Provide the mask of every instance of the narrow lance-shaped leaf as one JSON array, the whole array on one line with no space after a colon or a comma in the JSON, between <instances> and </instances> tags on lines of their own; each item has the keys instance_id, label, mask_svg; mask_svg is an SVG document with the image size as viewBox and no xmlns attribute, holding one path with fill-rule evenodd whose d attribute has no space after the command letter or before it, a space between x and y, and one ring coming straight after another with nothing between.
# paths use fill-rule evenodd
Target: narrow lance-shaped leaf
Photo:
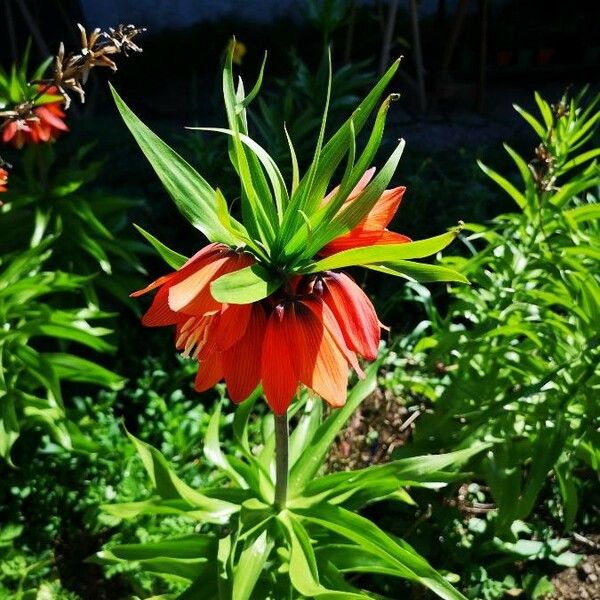
<instances>
[{"instance_id":1,"label":"narrow lance-shaped leaf","mask_svg":"<svg viewBox=\"0 0 600 600\"><path fill-rule=\"evenodd\" d=\"M136 224L134 222L134 226L138 231L153 247L165 262L172 268L176 270L182 267L188 259L187 257L169 248L155 237Z\"/></svg>"},{"instance_id":2,"label":"narrow lance-shaped leaf","mask_svg":"<svg viewBox=\"0 0 600 600\"><path fill-rule=\"evenodd\" d=\"M399 58L390 67L367 96L354 111L351 116L329 140L323 147L320 154L319 169L315 176L318 180L322 175L320 170L328 169L332 174L343 158L346 153L347 144L344 140L353 128L355 136L359 134L382 94L396 72L400 63ZM298 209L301 208L302 188L309 174L307 173L301 182L298 191L293 197L284 218L281 237L285 242L289 241L297 229L295 225L300 223L297 219Z\"/></svg>"},{"instance_id":3,"label":"narrow lance-shaped leaf","mask_svg":"<svg viewBox=\"0 0 600 600\"><path fill-rule=\"evenodd\" d=\"M299 494L307 483L311 480L320 469L332 443L350 416L360 404L375 388L377 384L377 373L381 363L381 359L368 367L365 372L365 378L357 383L350 393L345 405L340 409L335 411L322 423L313 436L310 452L303 453L298 459L290 471L289 493L291 498Z\"/></svg>"},{"instance_id":4,"label":"narrow lance-shaped leaf","mask_svg":"<svg viewBox=\"0 0 600 600\"><path fill-rule=\"evenodd\" d=\"M266 246L270 246L275 236L274 226L277 220L270 190L260 164L252 154L246 155L239 133L247 133L240 130L244 115L236 113L237 100L233 80L233 45L227 55L223 72L223 92L229 128L233 133L232 139L233 147L230 157L239 175L242 188L242 211L244 223L251 234L258 236Z\"/></svg>"},{"instance_id":5,"label":"narrow lance-shaped leaf","mask_svg":"<svg viewBox=\"0 0 600 600\"><path fill-rule=\"evenodd\" d=\"M370 166L380 145L383 135L387 116L391 102L398 96L394 95L390 95L382 104L379 110L368 141L351 174L347 181L343 181L337 194L332 200L324 209L324 214L323 221L327 222L331 218L335 215L341 207L364 173Z\"/></svg>"},{"instance_id":6,"label":"narrow lance-shaped leaf","mask_svg":"<svg viewBox=\"0 0 600 600\"><path fill-rule=\"evenodd\" d=\"M368 213L378 201L389 183L396 169L402 155L405 144L404 140L400 140L398 145L382 168L356 199L334 217L332 221L323 222L313 237L313 241L304 255L308 258L312 257L331 240L352 230Z\"/></svg>"},{"instance_id":7,"label":"narrow lance-shaped leaf","mask_svg":"<svg viewBox=\"0 0 600 600\"><path fill-rule=\"evenodd\" d=\"M403 277L409 280L423 283L428 282L452 282L469 283L469 280L462 274L450 268L439 265L433 265L411 261L399 260L391 264L370 264L365 267L390 275Z\"/></svg>"},{"instance_id":8,"label":"narrow lance-shaped leaf","mask_svg":"<svg viewBox=\"0 0 600 600\"><path fill-rule=\"evenodd\" d=\"M236 113L239 114L245 110L258 94L262 85L263 78L267 57L267 52L265 52L263 60L259 72L256 82L252 89L236 106Z\"/></svg>"},{"instance_id":9,"label":"narrow lance-shaped leaf","mask_svg":"<svg viewBox=\"0 0 600 600\"><path fill-rule=\"evenodd\" d=\"M513 103L513 107L533 129L538 136L542 139L545 139L546 134L546 130L543 125L528 112L519 106Z\"/></svg>"},{"instance_id":10,"label":"narrow lance-shaped leaf","mask_svg":"<svg viewBox=\"0 0 600 600\"><path fill-rule=\"evenodd\" d=\"M389 536L368 519L341 508L324 503L297 512L304 520L317 524L338 534L348 539L385 560L396 570L399 576L418 582L427 587L446 600L465 600L465 597L452 586L434 569L414 549L404 542L398 542Z\"/></svg>"},{"instance_id":11,"label":"narrow lance-shaped leaf","mask_svg":"<svg viewBox=\"0 0 600 600\"><path fill-rule=\"evenodd\" d=\"M508 180L492 169L486 166L485 164L478 160L477 163L483 172L500 186L517 204L522 211L527 207L527 201L524 195L511 183Z\"/></svg>"},{"instance_id":12,"label":"narrow lance-shaped leaf","mask_svg":"<svg viewBox=\"0 0 600 600\"><path fill-rule=\"evenodd\" d=\"M369 600L366 595L328 589L320 584L315 555L308 534L303 526L292 513L282 513L278 518L284 528L288 539L290 559L289 566L289 575L292 586L304 597L322 600Z\"/></svg>"},{"instance_id":13,"label":"narrow lance-shaped leaf","mask_svg":"<svg viewBox=\"0 0 600 600\"><path fill-rule=\"evenodd\" d=\"M233 576L232 600L250 600L255 587L274 544L273 540L269 536L266 528L252 539L247 541L244 548L234 569Z\"/></svg>"},{"instance_id":14,"label":"narrow lance-shaped leaf","mask_svg":"<svg viewBox=\"0 0 600 600\"><path fill-rule=\"evenodd\" d=\"M198 229L212 242L220 242L231 245L235 245L239 242L220 222L216 215L215 190L180 156L147 127L129 108L115 90L111 87L114 99L121 116L180 211L191 224Z\"/></svg>"},{"instance_id":15,"label":"narrow lance-shaped leaf","mask_svg":"<svg viewBox=\"0 0 600 600\"><path fill-rule=\"evenodd\" d=\"M278 211L282 213L289 200L287 190L284 179L279 169L274 161L268 153L260 145L247 135L238 133L241 140L250 150L262 164L269 178L273 190ZM204 131L209 131L226 134L233 137L237 134L230 129L209 127L188 127L189 130Z\"/></svg>"},{"instance_id":16,"label":"narrow lance-shaped leaf","mask_svg":"<svg viewBox=\"0 0 600 600\"><path fill-rule=\"evenodd\" d=\"M183 482L169 467L166 460L158 450L143 442L127 432L128 437L132 440L153 483L158 494L165 499L183 499L193 507L206 511L206 519L214 523L226 523L231 515L239 510L239 506L225 501L209 497L193 489Z\"/></svg>"},{"instance_id":17,"label":"narrow lance-shaped leaf","mask_svg":"<svg viewBox=\"0 0 600 600\"><path fill-rule=\"evenodd\" d=\"M301 180L296 191L284 213L282 221L280 237L280 242L286 243L290 239L290 234L297 230L300 223L301 215L306 213L309 208L312 189L319 170L322 159L321 151L323 144L331 94L332 78L331 54L329 50L328 55L328 82L326 92L325 105L318 137L312 161L305 175ZM343 153L340 153L337 159L338 165ZM348 146L344 143L344 153ZM345 125L342 130L347 126Z\"/></svg>"},{"instance_id":18,"label":"narrow lance-shaped leaf","mask_svg":"<svg viewBox=\"0 0 600 600\"><path fill-rule=\"evenodd\" d=\"M412 242L355 248L340 252L320 260L309 267L308 272L318 272L347 267L373 264L388 263L393 266L396 261L409 259L422 258L433 255L446 247L455 239L459 232L459 227L454 230L438 236Z\"/></svg>"}]
</instances>

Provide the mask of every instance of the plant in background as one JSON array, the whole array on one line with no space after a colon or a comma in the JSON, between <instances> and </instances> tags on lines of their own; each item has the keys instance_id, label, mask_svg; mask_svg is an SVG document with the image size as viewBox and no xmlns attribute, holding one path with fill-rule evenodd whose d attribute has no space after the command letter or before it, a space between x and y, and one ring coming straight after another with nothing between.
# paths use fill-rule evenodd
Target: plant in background
<instances>
[{"instance_id":1,"label":"plant in background","mask_svg":"<svg viewBox=\"0 0 600 600\"><path fill-rule=\"evenodd\" d=\"M88 36L81 27L82 45L80 52L65 56L62 44L51 77L44 79L50 58L29 76L27 51L22 62L8 71L0 70L0 125L2 140L19 149L23 175L11 172L11 188L2 207L0 254L0 310L3 326L0 336L0 456L10 462L10 450L23 429L37 427L49 432L57 443L70 449L76 428L69 422L63 399L63 381L71 381L117 388L123 383L120 377L97 364L72 352L72 344L79 344L100 352L109 352L114 348L101 338L110 333L108 329L91 325L94 319L107 319L110 315L100 310L95 286L92 282L99 269L110 272L112 259L117 258L130 267L137 262L125 243L118 243L108 227L116 227L115 213L123 220L122 211L131 205L130 201L93 194L85 197L78 194L79 188L97 176L99 163L95 161L83 167L78 163L87 153L83 148L68 167L59 166L50 144L66 128L62 107L70 104L66 90L76 91L83 97L83 87L90 69L99 65L116 68L109 55L138 49L130 40L141 31L128 25L102 34L97 30ZM0 183L2 191L6 191L6 171L2 167ZM117 278L105 285L119 295ZM93 259L86 266L81 258L82 251Z\"/></svg>"},{"instance_id":2,"label":"plant in background","mask_svg":"<svg viewBox=\"0 0 600 600\"><path fill-rule=\"evenodd\" d=\"M286 176L291 175L289 137L294 140L294 149L298 162L302 166L311 164L314 141L318 134L321 123L322 107L326 99L329 71L329 56L325 47L317 69L313 69L295 53L290 52L290 61L289 76L275 80L273 87L261 95L257 100L257 110L249 109L249 117L265 147ZM360 99L360 94L371 86L375 79L367 61L354 64L347 64L335 70L332 76L328 120L329 127L338 127L343 123L345 116Z\"/></svg>"},{"instance_id":3,"label":"plant in background","mask_svg":"<svg viewBox=\"0 0 600 600\"><path fill-rule=\"evenodd\" d=\"M115 92L115 99L122 116L182 214L212 242L189 259L168 248L150 234L142 232L174 270L133 295L157 290L143 323L149 326L175 325L177 347L198 361L197 390L206 389L225 377L230 397L241 404L233 420L238 452L223 453L219 443L219 408L214 414L205 439L205 454L217 468L215 485L197 490L183 484L156 450L138 440L134 441L159 497L106 510L121 516L174 511L212 526L207 533L140 546L112 548L104 558L141 559L149 569L183 576L194 582L182 598L201 592L205 597L236 598L322 597L369 598L343 578L343 572L379 572L424 584L446 599L463 597L415 551L352 511L380 499L408 499L403 485L439 485L454 475L442 470L464 460L482 448L469 449L466 453L396 462L362 471L318 476L332 441L354 408L371 391L376 380L377 363L363 373L356 357L376 358L381 326L367 295L341 269L358 266L423 281L464 281L464 276L450 269L413 261L439 252L455 238L459 229L418 242L386 229L400 202L404 188L387 189L405 145L401 140L379 173L369 169L380 144L392 95L381 104L365 146L358 152L356 139L399 65L394 64L340 129L325 143L326 107L312 161L302 178L290 137L293 179L288 187L275 161L248 134L246 108L258 93L261 79L247 96L241 82L235 90L230 50L222 76L228 128L211 130L230 136L230 156L241 186L241 221L231 215L225 197L154 134L135 116ZM261 451L254 453L247 430L248 420L261 389L275 416L266 419ZM363 378L345 402L349 365ZM317 395L341 410L324 419ZM343 161L341 184L326 194ZM299 418L290 439L289 420L296 414Z\"/></svg>"},{"instance_id":4,"label":"plant in background","mask_svg":"<svg viewBox=\"0 0 600 600\"><path fill-rule=\"evenodd\" d=\"M5 600L11 599L50 598L54 600L77 600L75 596L65 592L57 578L48 576L52 559L47 554L43 556L34 556L16 548L15 543L23 531L23 527L11 524L0 527L0 599Z\"/></svg>"},{"instance_id":5,"label":"plant in background","mask_svg":"<svg viewBox=\"0 0 600 600\"><path fill-rule=\"evenodd\" d=\"M481 163L481 169L515 201L521 212L499 215L488 228L474 223L466 226L471 257L446 257L447 264L467 275L473 286L452 288L454 299L444 317L429 305L430 335L422 336L413 350L424 355L427 365L441 374L432 393L433 411L419 420L414 442L405 454L443 448L467 448L485 439L494 445L480 462L476 474L486 481L497 508L496 533L511 540L513 522L528 518L552 471L562 496L562 521L566 529L572 528L578 509L578 470L595 478L600 466L600 414L597 401L599 378L599 322L600 282L598 265L600 240L598 192L600 172L596 159L600 149L592 143L600 119L599 96L586 103L584 94L551 105L536 94L541 120L516 106L540 139L533 159L529 163L505 145L522 179L520 187ZM410 387L410 375L403 383Z\"/></svg>"},{"instance_id":6,"label":"plant in background","mask_svg":"<svg viewBox=\"0 0 600 600\"><path fill-rule=\"evenodd\" d=\"M11 194L7 195L1 224L3 235L0 241L0 254L10 253L22 247L25 238L32 246L50 235L54 236L54 252L46 266L89 276L81 282L89 302L97 306L101 304L99 295L103 293L136 309L127 296L132 277L142 281L140 274L144 272L139 262L138 252L143 249L140 244L126 238L122 233L128 222L127 212L137 205L136 201L118 194L92 188L101 176L105 161L93 159L93 145L80 147L67 161L49 144L30 149L23 158L20 171L11 175Z\"/></svg>"},{"instance_id":7,"label":"plant in background","mask_svg":"<svg viewBox=\"0 0 600 600\"><path fill-rule=\"evenodd\" d=\"M84 86L92 68L99 66L116 70L116 65L110 57L116 54L142 50L131 40L144 30L124 25L104 33L97 29L87 34L80 24L81 50L65 55L62 43L49 78L45 74L53 59L49 58L30 75L28 71L29 49L25 52L23 60L9 72L0 71L0 98L2 138L19 148L28 145L21 157L22 175L15 174L15 185L4 206L3 223L7 228L0 247L3 252L11 252L22 245L24 229L29 229L33 246L47 235L53 235L62 230L70 232L68 236L59 236L56 243L59 250L53 258L55 267L73 271L73 255L89 256L92 261L79 260L76 269L80 274L112 273L114 263L118 265L121 277L131 277L131 268L136 266L135 245L123 239L117 241L114 234L124 223L123 212L132 207L134 203L127 199L80 189L99 177L102 161L90 160L91 146L82 147L69 162L59 160L50 144L42 143L55 140L59 133L67 130L62 109L70 104L69 92L75 92L84 101ZM95 287L100 286L111 291L116 297L125 300L126 294L118 278L101 278L87 281L86 289L91 302L98 303Z\"/></svg>"},{"instance_id":8,"label":"plant in background","mask_svg":"<svg viewBox=\"0 0 600 600\"><path fill-rule=\"evenodd\" d=\"M75 300L81 293L83 277L59 271L45 271L44 264L51 255L54 238L49 236L44 241L25 251L2 257L0 264L0 310L3 326L0 336L0 363L2 370L0 381L0 456L10 462L10 450L24 428L39 427L51 434L55 442L67 448L71 447L71 434L75 432L68 422L61 389L63 381L94 384L117 389L124 383L121 377L97 364L64 349L65 342L73 342L99 352L111 351L113 347L102 338L111 332L106 328L93 325L93 321L109 316L93 307L81 307ZM55 297L71 299L68 304L63 299L63 308L58 308Z\"/></svg>"},{"instance_id":9,"label":"plant in background","mask_svg":"<svg viewBox=\"0 0 600 600\"><path fill-rule=\"evenodd\" d=\"M62 109L65 99L55 84L45 84L40 81L52 61L51 57L38 66L32 74L28 73L30 47L28 44L21 64L14 66L9 72L0 67L0 118L2 122L0 128L2 142L12 144L17 150L28 144L44 143L55 140L61 133L69 130L64 120L65 114Z\"/></svg>"}]
</instances>

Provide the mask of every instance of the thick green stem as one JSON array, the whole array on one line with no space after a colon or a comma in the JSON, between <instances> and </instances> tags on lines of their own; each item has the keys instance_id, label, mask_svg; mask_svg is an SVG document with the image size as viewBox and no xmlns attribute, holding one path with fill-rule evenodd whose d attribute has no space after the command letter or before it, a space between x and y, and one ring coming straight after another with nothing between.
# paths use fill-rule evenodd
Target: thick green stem
<instances>
[{"instance_id":1,"label":"thick green stem","mask_svg":"<svg viewBox=\"0 0 600 600\"><path fill-rule=\"evenodd\" d=\"M280 416L275 416L276 468L275 506L279 510L284 509L286 505L288 482L288 439L289 435L288 426L287 414Z\"/></svg>"}]
</instances>

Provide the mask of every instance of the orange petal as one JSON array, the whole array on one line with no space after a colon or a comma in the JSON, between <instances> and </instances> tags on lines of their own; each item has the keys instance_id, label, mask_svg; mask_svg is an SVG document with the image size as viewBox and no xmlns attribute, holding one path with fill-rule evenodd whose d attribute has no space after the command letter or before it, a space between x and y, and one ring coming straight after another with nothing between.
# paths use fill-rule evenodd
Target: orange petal
<instances>
[{"instance_id":1,"label":"orange petal","mask_svg":"<svg viewBox=\"0 0 600 600\"><path fill-rule=\"evenodd\" d=\"M374 360L377 356L380 337L380 330L379 321L374 306L361 288L345 273L329 273L322 278L323 284L323 293L321 298L330 309L339 325L345 341L348 348L369 360Z\"/></svg>"},{"instance_id":2,"label":"orange petal","mask_svg":"<svg viewBox=\"0 0 600 600\"><path fill-rule=\"evenodd\" d=\"M222 372L221 359L219 354L213 354L206 359L199 362L199 366L195 381L195 390L198 392L203 392L215 386L222 378Z\"/></svg>"},{"instance_id":3,"label":"orange petal","mask_svg":"<svg viewBox=\"0 0 600 600\"><path fill-rule=\"evenodd\" d=\"M178 315L168 307L168 287L162 287L155 296L150 307L142 318L142 325L150 327L155 327L175 324L178 320Z\"/></svg>"},{"instance_id":4,"label":"orange petal","mask_svg":"<svg viewBox=\"0 0 600 600\"><path fill-rule=\"evenodd\" d=\"M359 223L358 228L368 231L380 231L386 228L389 224L397 211L402 199L404 193L406 189L405 187L399 187L385 191L363 220Z\"/></svg>"},{"instance_id":5,"label":"orange petal","mask_svg":"<svg viewBox=\"0 0 600 600\"><path fill-rule=\"evenodd\" d=\"M62 120L60 117L65 115L59 110L57 114L45 106L40 106L34 111L39 118L44 122L58 130L63 131L68 131L68 127Z\"/></svg>"},{"instance_id":6,"label":"orange petal","mask_svg":"<svg viewBox=\"0 0 600 600\"><path fill-rule=\"evenodd\" d=\"M352 366L359 376L363 379L364 373L359 364L355 353L351 350L347 346L341 329L331 309L319 298L308 298L302 302L313 312L319 321L323 323L325 328L330 333L332 338L342 355L346 360L348 365Z\"/></svg>"},{"instance_id":7,"label":"orange petal","mask_svg":"<svg viewBox=\"0 0 600 600\"><path fill-rule=\"evenodd\" d=\"M254 263L254 259L250 255L233 253L232 250L206 258L202 267L175 285L170 288L169 303L171 309L193 315L201 315L220 310L222 303L215 301L210 290L210 283L222 275L239 270Z\"/></svg>"},{"instance_id":8,"label":"orange petal","mask_svg":"<svg viewBox=\"0 0 600 600\"><path fill-rule=\"evenodd\" d=\"M355 229L350 232L339 237L333 240L319 251L319 255L324 256L328 256L350 249L355 248L389 244L406 243L412 241L409 237L393 232L387 230L379 231L368 231Z\"/></svg>"},{"instance_id":9,"label":"orange petal","mask_svg":"<svg viewBox=\"0 0 600 600\"><path fill-rule=\"evenodd\" d=\"M205 259L227 247L217 244L210 244L198 252L187 261L178 271L172 272L157 279L144 288L130 294L130 297L138 297L148 292L169 282L174 283L182 280L201 267L204 262L198 262L202 259Z\"/></svg>"},{"instance_id":10,"label":"orange petal","mask_svg":"<svg viewBox=\"0 0 600 600\"><path fill-rule=\"evenodd\" d=\"M286 322L288 320L284 312L291 309L282 305L278 305L270 316L267 322L262 350L261 365L261 377L265 396L269 405L276 415L280 416L285 414L296 392L298 385L298 376L294 343L289 337L290 332Z\"/></svg>"},{"instance_id":11,"label":"orange petal","mask_svg":"<svg viewBox=\"0 0 600 600\"><path fill-rule=\"evenodd\" d=\"M350 202L356 199L368 184L371 180L374 175L376 170L374 166L365 172L355 187L349 195L344 204L345 205ZM330 202L340 189L340 186L336 186L323 200L320 206L324 206Z\"/></svg>"},{"instance_id":12,"label":"orange petal","mask_svg":"<svg viewBox=\"0 0 600 600\"><path fill-rule=\"evenodd\" d=\"M6 143L13 139L17 132L17 125L15 121L10 121L4 126L2 136L2 140Z\"/></svg>"},{"instance_id":13,"label":"orange petal","mask_svg":"<svg viewBox=\"0 0 600 600\"><path fill-rule=\"evenodd\" d=\"M210 293L210 283L223 271L225 266L231 259L227 257L211 260L204 264L197 270L174 285L170 286L169 293L169 307L176 312L181 311L191 315L201 315L209 312L218 310L221 304L214 300Z\"/></svg>"},{"instance_id":14,"label":"orange petal","mask_svg":"<svg viewBox=\"0 0 600 600\"><path fill-rule=\"evenodd\" d=\"M218 316L218 321L214 331L215 341L215 346L217 351L222 351L226 350L237 343L244 335L252 312L252 304L244 305L223 305L223 308Z\"/></svg>"},{"instance_id":15,"label":"orange petal","mask_svg":"<svg viewBox=\"0 0 600 600\"><path fill-rule=\"evenodd\" d=\"M347 362L331 332L313 310L313 305L319 304L323 306L322 302L315 300L311 301L302 301L301 305L305 310L297 310L297 353L300 364L300 380L332 406L337 407L342 406L346 400L348 369Z\"/></svg>"},{"instance_id":16,"label":"orange petal","mask_svg":"<svg viewBox=\"0 0 600 600\"><path fill-rule=\"evenodd\" d=\"M217 243L211 243L200 250L187 260L181 268L180 271L191 265L193 263L199 260L228 250L228 247L223 244Z\"/></svg>"},{"instance_id":17,"label":"orange petal","mask_svg":"<svg viewBox=\"0 0 600 600\"><path fill-rule=\"evenodd\" d=\"M222 362L224 378L226 382L229 396L233 402L240 403L250 395L260 382L261 372L261 358L263 342L267 320L263 308L258 304L254 304L252 309L244 336L233 346L222 355Z\"/></svg>"},{"instance_id":18,"label":"orange petal","mask_svg":"<svg viewBox=\"0 0 600 600\"><path fill-rule=\"evenodd\" d=\"M148 292L156 288L161 286L166 283L174 277L176 273L169 273L171 274L165 275L150 283L149 285L142 289L131 293L130 297L136 298L147 293Z\"/></svg>"},{"instance_id":19,"label":"orange petal","mask_svg":"<svg viewBox=\"0 0 600 600\"><path fill-rule=\"evenodd\" d=\"M385 245L407 243L412 241L410 237L394 232L390 231L386 229L381 234L380 238L376 241L375 245Z\"/></svg>"}]
</instances>

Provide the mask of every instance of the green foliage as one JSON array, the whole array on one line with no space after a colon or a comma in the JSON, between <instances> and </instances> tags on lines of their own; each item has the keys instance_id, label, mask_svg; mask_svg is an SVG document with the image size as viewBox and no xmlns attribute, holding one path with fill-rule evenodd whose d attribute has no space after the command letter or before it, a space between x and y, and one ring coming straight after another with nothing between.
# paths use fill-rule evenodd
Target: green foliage
<instances>
[{"instance_id":1,"label":"green foliage","mask_svg":"<svg viewBox=\"0 0 600 600\"><path fill-rule=\"evenodd\" d=\"M229 156L240 183L241 221L233 216L221 191L214 188L173 150L144 125L113 90L117 106L125 122L182 214L211 241L245 249L253 254L261 265L260 269L250 269L241 274L223 276L224 282L213 283L221 301L236 303L259 300L277 289L292 274L311 273L318 269L363 265L420 280L465 280L460 274L448 269L443 272L420 263L407 263L407 259L431 256L445 247L455 238L455 232L409 244L390 245L371 256L357 250L344 253L342 262L331 257L314 264L314 257L332 240L351 231L372 209L390 182L402 154L404 142L400 141L384 165L352 203L345 205L347 199L373 161L381 142L387 113L395 95L389 96L382 104L373 122L368 138L361 151L357 153L357 139L398 67L399 60L387 71L353 113L329 139L325 140L332 89L331 60L328 56L325 105L312 160L301 177L293 138L284 130L292 161L292 182L289 188L275 160L248 134L247 108L258 92L262 78L262 69L257 83L247 96L241 81L235 88L233 72L232 53L230 49L223 71L223 92L228 124L228 128L209 128L230 137ZM339 189L332 200L323 207L322 202L340 166L346 162ZM158 247L161 256L174 257L173 252L161 243Z\"/></svg>"},{"instance_id":2,"label":"green foliage","mask_svg":"<svg viewBox=\"0 0 600 600\"><path fill-rule=\"evenodd\" d=\"M149 516L137 519L135 525L99 511L99 505L109 502L133 502L148 493L144 466L123 430L123 419L132 431L157 445L187 483L194 486L205 485L209 479L209 468L202 455L201 443L210 420L191 385L193 365L183 361L152 360L147 358L131 367L132 377L121 390L99 390L95 396L72 398L68 415L72 426L74 451L63 450L46 434L40 436L40 430L26 430L13 449L13 458L19 469L5 469L0 488L0 523L14 522L22 531L12 544L11 556L19 559L12 566L28 569L27 585L55 589L59 578L64 587L74 592L73 598L97 597L109 590L122 590L122 598L132 593L142 596L183 587L173 582L162 586L148 577L119 565L109 566L104 577L99 566L88 561L110 535L119 540L146 542L160 539L168 535L186 535L193 532L193 524L177 517ZM7 599L16 597L21 576L11 566L11 574L0 580Z\"/></svg>"},{"instance_id":3,"label":"green foliage","mask_svg":"<svg viewBox=\"0 0 600 600\"><path fill-rule=\"evenodd\" d=\"M486 481L498 510L497 534L510 540L512 523L528 518L551 471L560 487L564 528L571 528L579 508L574 469L580 465L596 473L600 468L600 414L598 409L600 296L599 263L600 230L597 187L600 182L596 147L588 148L600 116L596 109L600 96L585 104L583 94L569 101L564 98L552 107L536 94L542 120L519 111L541 138L534 160L528 163L509 147L505 147L516 166L522 182L515 184L482 164L484 171L515 201L521 212L500 215L487 227L473 223L464 227L471 234L464 240L472 256L446 258L446 264L466 275L473 285L451 288L453 299L444 317L425 298L428 320L422 324L414 352L424 358L426 369L439 372L434 381L418 381L416 389L432 399L435 411L419 420L414 443L407 453L440 448L466 448L485 439L494 445L478 464L477 474ZM407 373L403 382L410 387L411 376Z\"/></svg>"},{"instance_id":4,"label":"green foliage","mask_svg":"<svg viewBox=\"0 0 600 600\"><path fill-rule=\"evenodd\" d=\"M2 238L0 242L0 252L5 253L21 248L29 241L34 246L47 236L56 235L55 251L49 263L52 267L85 275L95 275L82 282L89 303L100 304L99 294L107 295L136 309L127 297L136 273L144 273L138 262L137 252L144 249L143 245L119 235L128 224L127 213L137 204L129 198L91 188L101 177L104 161L93 158L93 145L83 146L67 161L48 144L28 146L23 152L22 172L15 171L11 180L11 192L7 194L2 217Z\"/></svg>"},{"instance_id":5,"label":"green foliage","mask_svg":"<svg viewBox=\"0 0 600 600\"><path fill-rule=\"evenodd\" d=\"M191 487L178 477L158 450L131 436L152 483L154 495L143 501L104 505L104 509L109 515L127 520L144 515L178 515L198 524L195 534L138 544L109 545L98 556L110 564L134 561L142 570L169 578L175 577L189 581L186 592L168 597L187 598L201 590L205 598L288 598L291 583L293 597L370 598L369 593L347 582L343 573L381 573L427 586L442 598L463 598L453 587L407 544L391 536L354 511L371 503L386 500L411 502L405 487L439 487L458 476L453 468L480 451L482 447L452 454L393 461L378 468L346 473L320 474L331 443L351 413L374 388L379 364L374 364L367 373L367 378L354 388L345 407L323 419L313 400L306 397L295 406L294 429L291 439L290 491L286 508L278 510L273 507L274 481L274 447L272 414L262 418L262 433L249 431L255 397L238 407L231 424L236 445L228 451L221 447L219 437L220 409L213 413L204 440L204 454L213 466L215 475L208 485Z\"/></svg>"},{"instance_id":6,"label":"green foliage","mask_svg":"<svg viewBox=\"0 0 600 600\"><path fill-rule=\"evenodd\" d=\"M25 102L33 102L34 106L39 106L45 104L64 100L63 96L44 93L40 94L36 86L29 83L41 80L52 61L51 57L39 65L33 72L29 73L29 59L31 43L28 43L20 64L13 64L11 69L7 71L0 64L0 110L4 110L13 105Z\"/></svg>"},{"instance_id":7,"label":"green foliage","mask_svg":"<svg viewBox=\"0 0 600 600\"><path fill-rule=\"evenodd\" d=\"M7 525L0 528L0 600L35 600L41 598L50 598L54 600L77 600L76 596L64 590L58 579L47 577L50 570L51 559L48 554L42 556L29 554L18 550L15 546L15 542L22 533L23 526Z\"/></svg>"},{"instance_id":8,"label":"green foliage","mask_svg":"<svg viewBox=\"0 0 600 600\"><path fill-rule=\"evenodd\" d=\"M93 325L93 321L107 318L106 314L93 307L81 307L78 295L86 278L59 271L44 271L44 264L50 258L55 237L47 237L45 241L25 251L4 257L0 265L0 312L4 326L0 334L0 407L0 456L9 461L10 451L23 427L41 426L50 433L58 443L66 447L71 447L71 435L66 418L62 389L62 382L90 383L115 388L122 386L122 378L92 361L79 357L67 349L67 344L73 342L98 352L112 351L113 347L103 339L109 332L106 328ZM55 305L57 298L64 298L61 309Z\"/></svg>"},{"instance_id":9,"label":"green foliage","mask_svg":"<svg viewBox=\"0 0 600 600\"><path fill-rule=\"evenodd\" d=\"M314 141L317 137L321 123L322 111L326 100L325 93L328 87L329 63L327 52L323 52L322 57L316 69L312 68L295 53L291 52L290 57L289 76L277 79L258 97L256 109L249 109L249 118L261 142L282 169L283 173L287 176L292 172L291 150L295 154L296 160L302 165L308 165L312 157ZM359 101L362 90L369 87L375 79L367 63L346 64L332 73L331 90L328 119L329 127L338 127L343 123L345 116ZM290 146L290 139L294 140L293 147Z\"/></svg>"}]
</instances>

